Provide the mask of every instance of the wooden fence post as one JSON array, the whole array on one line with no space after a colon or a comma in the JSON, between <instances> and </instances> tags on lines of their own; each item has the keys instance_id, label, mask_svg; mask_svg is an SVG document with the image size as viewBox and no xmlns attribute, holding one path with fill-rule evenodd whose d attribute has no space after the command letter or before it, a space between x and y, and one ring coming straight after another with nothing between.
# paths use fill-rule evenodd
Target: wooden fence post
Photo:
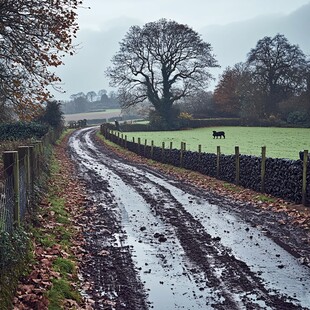
<instances>
[{"instance_id":1,"label":"wooden fence post","mask_svg":"<svg viewBox=\"0 0 310 310\"><path fill-rule=\"evenodd\" d=\"M216 174L217 178L219 178L220 172L220 154L221 156L220 146L217 146L217 161Z\"/></svg>"},{"instance_id":2,"label":"wooden fence post","mask_svg":"<svg viewBox=\"0 0 310 310\"><path fill-rule=\"evenodd\" d=\"M201 155L201 151L202 149L200 143L198 146L198 160L200 163Z\"/></svg>"},{"instance_id":3,"label":"wooden fence post","mask_svg":"<svg viewBox=\"0 0 310 310\"><path fill-rule=\"evenodd\" d=\"M239 146L235 146L235 165L236 169L235 184L238 185L239 185L240 179L240 157Z\"/></svg>"},{"instance_id":4,"label":"wooden fence post","mask_svg":"<svg viewBox=\"0 0 310 310\"><path fill-rule=\"evenodd\" d=\"M39 174L39 172L40 164L39 166L40 160L40 146L36 141L34 144L34 176L37 178Z\"/></svg>"},{"instance_id":5,"label":"wooden fence post","mask_svg":"<svg viewBox=\"0 0 310 310\"><path fill-rule=\"evenodd\" d=\"M154 142L152 139L151 144L151 159L153 159L154 146Z\"/></svg>"},{"instance_id":6,"label":"wooden fence post","mask_svg":"<svg viewBox=\"0 0 310 310\"><path fill-rule=\"evenodd\" d=\"M30 193L29 193L32 200L32 196L34 192L34 163L35 159L34 154L34 147L33 145L28 147L29 149L29 158L30 168L29 172L30 178Z\"/></svg>"},{"instance_id":7,"label":"wooden fence post","mask_svg":"<svg viewBox=\"0 0 310 310\"><path fill-rule=\"evenodd\" d=\"M184 145L183 147L183 142L181 142L180 157L180 167L183 167L183 149Z\"/></svg>"},{"instance_id":8,"label":"wooden fence post","mask_svg":"<svg viewBox=\"0 0 310 310\"><path fill-rule=\"evenodd\" d=\"M161 158L162 162L164 162L164 156L165 146L165 142L162 142Z\"/></svg>"},{"instance_id":9,"label":"wooden fence post","mask_svg":"<svg viewBox=\"0 0 310 310\"><path fill-rule=\"evenodd\" d=\"M127 135L125 135L125 147L127 150Z\"/></svg>"},{"instance_id":10,"label":"wooden fence post","mask_svg":"<svg viewBox=\"0 0 310 310\"><path fill-rule=\"evenodd\" d=\"M14 197L13 198L14 202L13 217L13 221L15 226L18 227L20 226L20 197L19 193L20 189L19 178L19 159L18 152L16 151L7 151L3 152L3 161L5 173L5 177L12 176L13 180L13 193Z\"/></svg>"},{"instance_id":11,"label":"wooden fence post","mask_svg":"<svg viewBox=\"0 0 310 310\"><path fill-rule=\"evenodd\" d=\"M144 148L144 156L146 156L146 151L147 143L147 139L145 139Z\"/></svg>"},{"instance_id":12,"label":"wooden fence post","mask_svg":"<svg viewBox=\"0 0 310 310\"><path fill-rule=\"evenodd\" d=\"M18 147L19 169L19 201L20 217L23 218L26 212L27 207L29 203L30 181L30 164L29 147L27 146L20 146ZM50 143L53 143L50 141L44 140Z\"/></svg>"},{"instance_id":13,"label":"wooden fence post","mask_svg":"<svg viewBox=\"0 0 310 310\"><path fill-rule=\"evenodd\" d=\"M266 166L266 146L262 146L261 159L261 192L264 193L265 191L265 182Z\"/></svg>"},{"instance_id":14,"label":"wooden fence post","mask_svg":"<svg viewBox=\"0 0 310 310\"><path fill-rule=\"evenodd\" d=\"M30 151L30 147L28 146L19 146L18 148L19 158L24 158L24 162L26 170L26 178L27 190L30 190L30 185L32 181L31 178L31 166Z\"/></svg>"},{"instance_id":15,"label":"wooden fence post","mask_svg":"<svg viewBox=\"0 0 310 310\"><path fill-rule=\"evenodd\" d=\"M137 145L138 152L137 152L140 156L141 143L141 139L142 138L138 137L138 147Z\"/></svg>"},{"instance_id":16,"label":"wooden fence post","mask_svg":"<svg viewBox=\"0 0 310 310\"><path fill-rule=\"evenodd\" d=\"M306 199L307 177L307 170L308 154L308 150L304 150L303 157L303 170L302 187L302 204L305 205L306 205Z\"/></svg>"}]
</instances>

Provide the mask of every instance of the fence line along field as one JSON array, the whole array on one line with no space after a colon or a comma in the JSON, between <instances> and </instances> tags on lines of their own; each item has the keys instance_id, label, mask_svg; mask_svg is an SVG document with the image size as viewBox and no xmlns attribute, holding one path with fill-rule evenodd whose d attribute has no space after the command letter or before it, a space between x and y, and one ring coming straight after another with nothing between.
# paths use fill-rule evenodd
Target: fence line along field
<instances>
[{"instance_id":1,"label":"fence line along field","mask_svg":"<svg viewBox=\"0 0 310 310\"><path fill-rule=\"evenodd\" d=\"M275 158L299 159L299 151L310 150L310 128L286 128L264 127L208 127L189 130L175 131L147 132L127 132L122 134L127 136L127 141L132 140L133 136L137 142L137 138L141 138L141 143L145 144L145 138L149 146L153 140L155 146L161 146L164 141L167 149L172 141L174 148L180 148L181 142L186 142L186 150L197 151L200 144L202 148L202 152L211 153L216 153L217 146L221 146L221 153L227 155L235 153L235 146L239 146L240 150L240 154L257 156L261 156L261 147L266 145L267 154L265 156ZM225 131L225 138L213 138L213 131Z\"/></svg>"}]
</instances>

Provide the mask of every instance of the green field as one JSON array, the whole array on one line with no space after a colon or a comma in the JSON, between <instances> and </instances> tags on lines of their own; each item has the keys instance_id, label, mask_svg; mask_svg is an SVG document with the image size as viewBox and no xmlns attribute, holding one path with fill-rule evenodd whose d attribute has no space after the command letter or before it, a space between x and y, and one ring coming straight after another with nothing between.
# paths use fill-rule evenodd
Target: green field
<instances>
[{"instance_id":1,"label":"green field","mask_svg":"<svg viewBox=\"0 0 310 310\"><path fill-rule=\"evenodd\" d=\"M93 112L70 114L64 114L65 121L67 122L72 121L76 121L84 119L105 119L118 116L121 114L121 109L106 109L106 110L99 112Z\"/></svg>"},{"instance_id":2,"label":"green field","mask_svg":"<svg viewBox=\"0 0 310 310\"><path fill-rule=\"evenodd\" d=\"M132 137L141 138L141 143L144 144L146 139L149 146L153 139L155 146L161 146L165 141L165 147L169 148L171 141L173 144L173 148L180 148L181 142L185 142L187 150L198 151L198 145L201 144L202 148L202 152L212 153L216 153L217 146L221 146L221 154L234 154L235 150L235 146L239 146L240 154L249 155L261 156L261 147L266 146L267 157L295 159L299 159L299 151L304 150L310 150L310 128L285 128L263 127L211 127L180 131L146 132L134 132L126 133L128 141L132 141ZM212 130L220 131L221 130L225 131L226 139L213 139Z\"/></svg>"}]
</instances>

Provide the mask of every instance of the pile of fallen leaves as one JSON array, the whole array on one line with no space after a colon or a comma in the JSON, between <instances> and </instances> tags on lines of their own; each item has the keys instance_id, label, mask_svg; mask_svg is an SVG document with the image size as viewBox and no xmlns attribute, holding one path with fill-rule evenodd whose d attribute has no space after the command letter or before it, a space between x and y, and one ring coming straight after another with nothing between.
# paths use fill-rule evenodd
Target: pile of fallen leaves
<instances>
[{"instance_id":1,"label":"pile of fallen leaves","mask_svg":"<svg viewBox=\"0 0 310 310\"><path fill-rule=\"evenodd\" d=\"M35 231L33 234L33 262L30 267L31 273L23 278L18 287L14 300L14 309L48 309L49 303L49 292L57 281L61 281L62 277L61 273L53 268L54 262L60 259L73 261L75 273L66 273L66 279L70 284L70 289L76 292L80 292L79 281L77 275L80 263L83 259L84 251L83 249L84 241L81 228L79 225L79 218L83 213L87 200L83 186L74 175L75 168L72 162L67 156L65 150L68 137L59 144L55 146L54 151L55 160L61 169L57 172L52 174L49 181L49 189L53 188L57 193L58 198L63 199L65 204L65 211L68 215L68 222L63 223L59 222L56 212L52 210L52 206L48 196L55 193L49 193L42 199L36 219L36 224L33 231L40 230L40 236L47 236L53 240L53 244L48 246L37 237ZM64 297L59 308L66 309L92 309L91 303L86 298L80 296L76 300ZM61 236L57 231L71 231L69 247L62 243Z\"/></svg>"}]
</instances>

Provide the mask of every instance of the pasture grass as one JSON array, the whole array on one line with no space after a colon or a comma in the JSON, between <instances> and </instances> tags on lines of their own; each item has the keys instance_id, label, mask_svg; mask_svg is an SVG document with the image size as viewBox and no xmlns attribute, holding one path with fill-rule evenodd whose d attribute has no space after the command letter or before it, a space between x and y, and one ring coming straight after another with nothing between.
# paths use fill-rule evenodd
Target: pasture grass
<instances>
[{"instance_id":1,"label":"pasture grass","mask_svg":"<svg viewBox=\"0 0 310 310\"><path fill-rule=\"evenodd\" d=\"M235 146L239 146L240 154L246 155L261 156L261 150L262 146L266 146L266 156L274 158L286 158L295 160L299 158L299 151L310 150L310 128L287 128L265 127L210 127L206 128L201 128L177 131L135 132L127 132L122 134L127 136L127 140L131 141L134 136L136 142L139 137L143 145L147 139L147 144L150 145L153 139L155 145L161 147L163 142L165 142L165 148L169 148L172 141L174 148L180 149L181 142L186 142L186 150L194 151L198 151L198 145L202 146L202 152L211 153L215 153L218 145L221 149L221 153L227 155L235 153ZM226 139L213 139L212 130L221 131L225 131Z\"/></svg>"},{"instance_id":2,"label":"pasture grass","mask_svg":"<svg viewBox=\"0 0 310 310\"><path fill-rule=\"evenodd\" d=\"M67 122L71 121L75 121L83 119L105 119L118 116L121 114L121 109L107 109L103 111L92 112L88 112L71 114L64 114L65 121Z\"/></svg>"}]
</instances>

